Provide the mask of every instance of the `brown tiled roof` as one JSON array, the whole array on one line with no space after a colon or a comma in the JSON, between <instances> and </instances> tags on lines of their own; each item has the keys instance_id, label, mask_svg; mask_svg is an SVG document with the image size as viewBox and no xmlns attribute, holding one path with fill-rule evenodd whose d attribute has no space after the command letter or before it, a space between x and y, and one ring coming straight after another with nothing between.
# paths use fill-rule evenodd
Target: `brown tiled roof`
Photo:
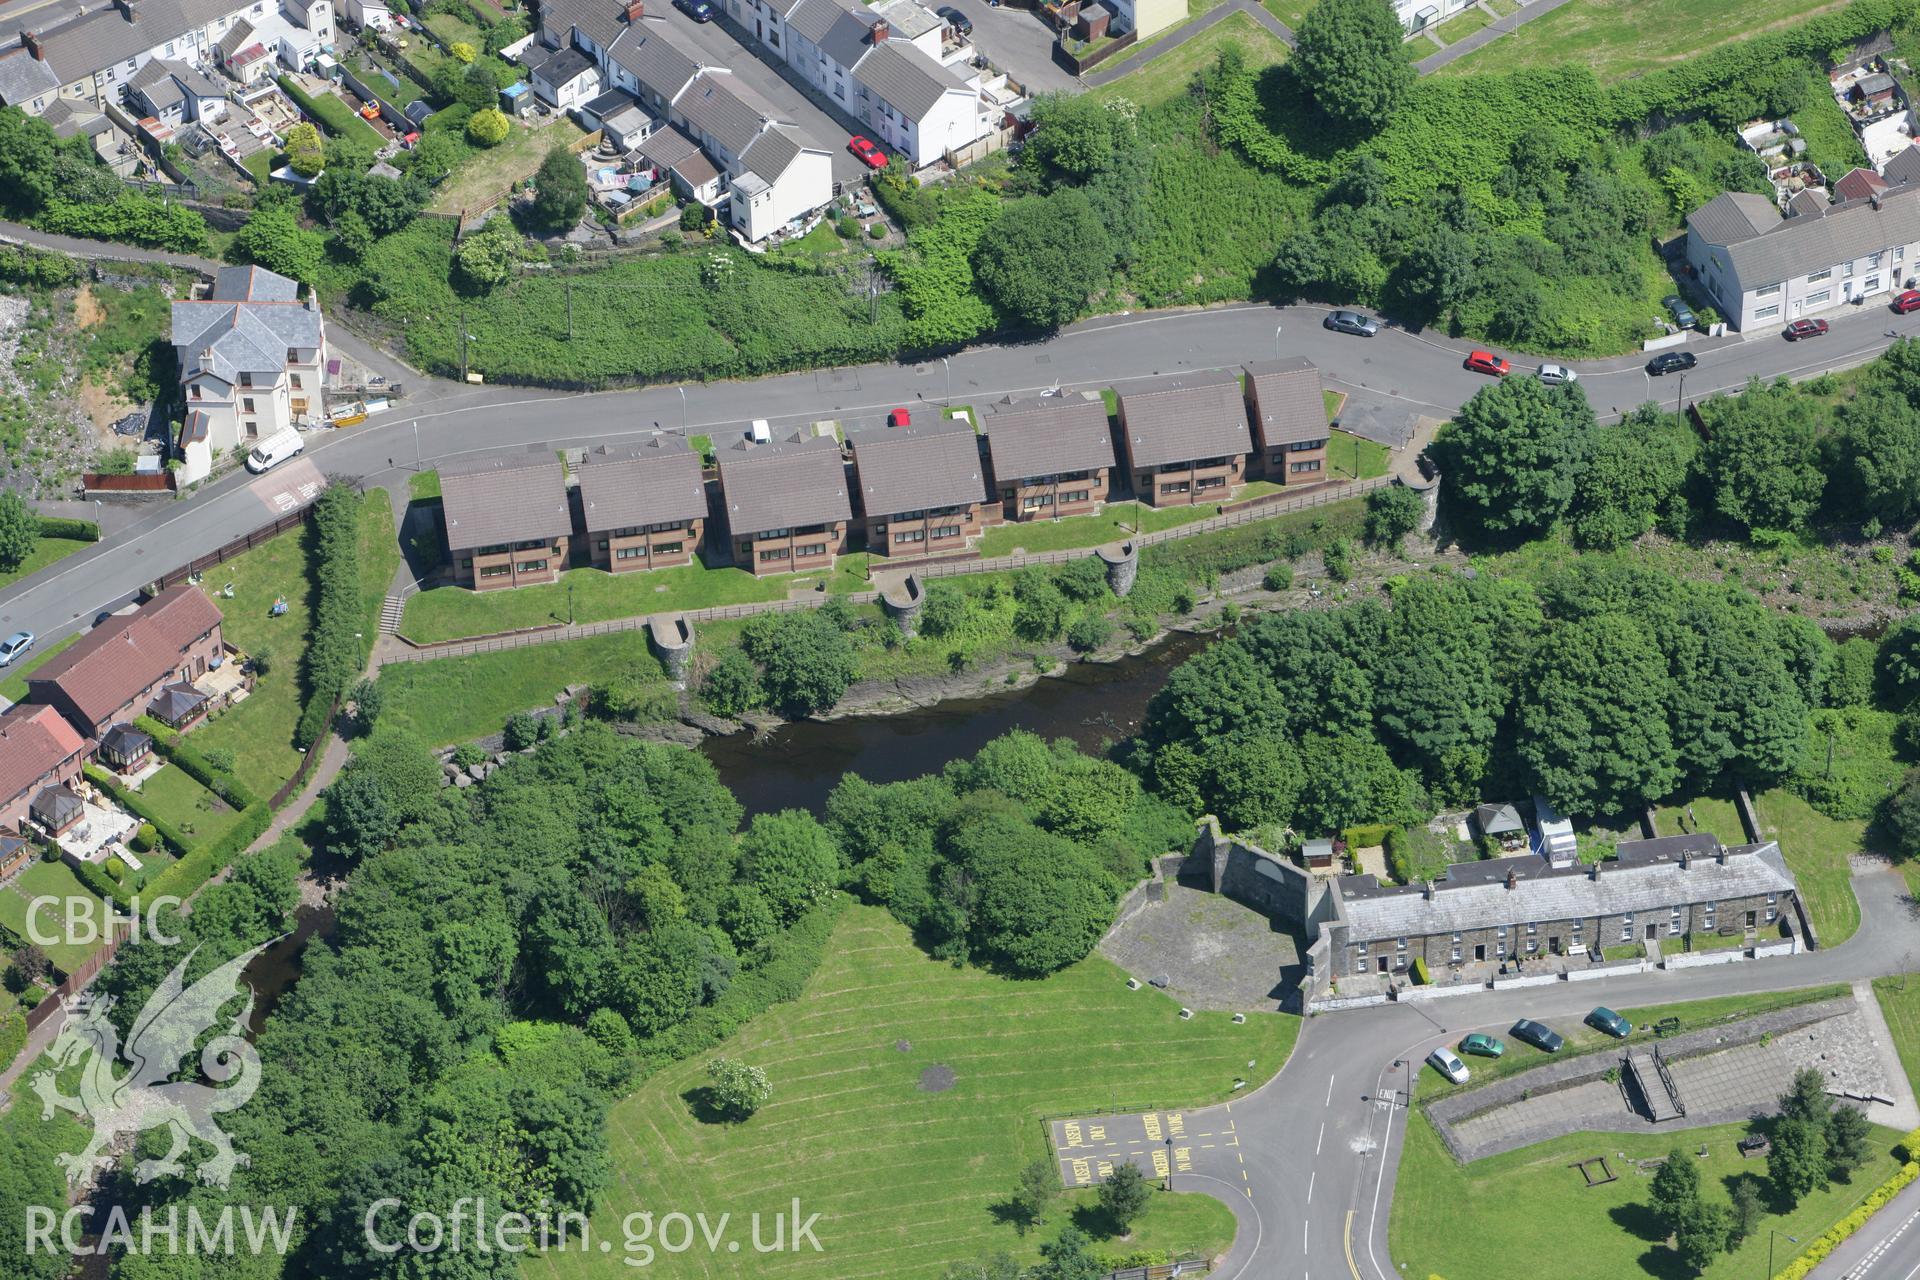
<instances>
[{"instance_id":1,"label":"brown tiled roof","mask_svg":"<svg viewBox=\"0 0 1920 1280\"><path fill-rule=\"evenodd\" d=\"M772 529L828 524L852 519L846 477L837 442L830 437L814 437L775 444L751 445L743 442L719 455L719 472L729 528L734 536L762 533Z\"/></svg>"},{"instance_id":2,"label":"brown tiled roof","mask_svg":"<svg viewBox=\"0 0 1920 1280\"><path fill-rule=\"evenodd\" d=\"M1251 362L1244 367L1253 399L1254 434L1263 448L1328 438L1328 425L1319 369L1303 357Z\"/></svg>"},{"instance_id":3,"label":"brown tiled roof","mask_svg":"<svg viewBox=\"0 0 1920 1280\"><path fill-rule=\"evenodd\" d=\"M707 501L700 460L683 437L661 434L638 446L623 448L599 446L589 450L577 472L586 529L590 533L611 529L707 518Z\"/></svg>"},{"instance_id":4,"label":"brown tiled roof","mask_svg":"<svg viewBox=\"0 0 1920 1280\"><path fill-rule=\"evenodd\" d=\"M1118 395L1131 464L1139 468L1250 452L1251 440L1238 377L1226 371L1199 371L1176 374L1141 383Z\"/></svg>"},{"instance_id":5,"label":"brown tiled roof","mask_svg":"<svg viewBox=\"0 0 1920 1280\"><path fill-rule=\"evenodd\" d=\"M1044 476L1114 467L1115 459L1107 412L1102 399L1068 395L1031 398L994 404L984 424L995 481L1000 483Z\"/></svg>"},{"instance_id":6,"label":"brown tiled roof","mask_svg":"<svg viewBox=\"0 0 1920 1280\"><path fill-rule=\"evenodd\" d=\"M865 514L870 517L983 502L987 494L976 433L966 421L945 418L925 425L871 430L852 435L853 457Z\"/></svg>"},{"instance_id":7,"label":"brown tiled roof","mask_svg":"<svg viewBox=\"0 0 1920 1280\"><path fill-rule=\"evenodd\" d=\"M97 722L114 712L135 695L177 667L187 649L221 622L221 613L196 586L184 583L168 588L132 615L111 618L36 670L29 678L30 687L44 683L56 685L88 719Z\"/></svg>"},{"instance_id":8,"label":"brown tiled roof","mask_svg":"<svg viewBox=\"0 0 1920 1280\"><path fill-rule=\"evenodd\" d=\"M64 760L86 748L87 742L52 706L22 704L0 716L0 803L10 803L41 784Z\"/></svg>"},{"instance_id":9,"label":"brown tiled roof","mask_svg":"<svg viewBox=\"0 0 1920 1280\"><path fill-rule=\"evenodd\" d=\"M572 532L563 469L557 457L547 449L486 455L441 469L442 504L450 549L459 550L566 536Z\"/></svg>"}]
</instances>

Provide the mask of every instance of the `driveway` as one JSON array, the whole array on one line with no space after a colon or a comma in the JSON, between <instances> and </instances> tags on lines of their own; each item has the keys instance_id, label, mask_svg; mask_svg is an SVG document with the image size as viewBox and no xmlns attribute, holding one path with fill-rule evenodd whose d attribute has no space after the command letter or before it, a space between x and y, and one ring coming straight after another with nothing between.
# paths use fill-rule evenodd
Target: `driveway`
<instances>
[{"instance_id":1,"label":"driveway","mask_svg":"<svg viewBox=\"0 0 1920 1280\"><path fill-rule=\"evenodd\" d=\"M662 4L649 12L649 19L656 17L669 28L673 42L709 66L724 68L779 109L787 119L832 153L832 168L834 181L848 188L864 180L867 172L863 164L847 150L850 128L793 84L754 50L731 35L719 21L701 24L669 5Z\"/></svg>"},{"instance_id":2,"label":"driveway","mask_svg":"<svg viewBox=\"0 0 1920 1280\"><path fill-rule=\"evenodd\" d=\"M984 0L948 0L973 23L973 42L994 66L1007 73L1030 94L1083 89L1083 85L1071 73L1053 61L1054 33L1034 12L1006 6L991 6Z\"/></svg>"}]
</instances>

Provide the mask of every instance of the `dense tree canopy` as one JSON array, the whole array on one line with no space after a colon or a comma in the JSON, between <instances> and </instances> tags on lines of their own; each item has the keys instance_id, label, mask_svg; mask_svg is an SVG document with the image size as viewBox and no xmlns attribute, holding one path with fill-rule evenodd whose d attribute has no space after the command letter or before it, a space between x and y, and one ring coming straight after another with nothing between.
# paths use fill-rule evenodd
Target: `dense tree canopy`
<instances>
[{"instance_id":1,"label":"dense tree canopy","mask_svg":"<svg viewBox=\"0 0 1920 1280\"><path fill-rule=\"evenodd\" d=\"M1371 131L1387 124L1414 81L1415 72L1403 49L1405 31L1386 0L1331 0L1313 6L1300 26L1294 61L1303 82L1310 86L1316 104L1330 119Z\"/></svg>"},{"instance_id":2,"label":"dense tree canopy","mask_svg":"<svg viewBox=\"0 0 1920 1280\"><path fill-rule=\"evenodd\" d=\"M1085 194L1071 187L1048 194L1009 202L981 240L974 257L974 275L988 296L1015 325L1048 330L1058 328L1083 314L1091 295L1105 284L1114 252L1103 219Z\"/></svg>"},{"instance_id":3,"label":"dense tree canopy","mask_svg":"<svg viewBox=\"0 0 1920 1280\"><path fill-rule=\"evenodd\" d=\"M1697 406L1708 437L1701 458L1715 511L1747 529L1791 530L1803 527L1818 506L1826 479L1817 466L1817 410L1814 403L1784 382L1763 385L1756 377L1738 397L1716 396Z\"/></svg>"},{"instance_id":4,"label":"dense tree canopy","mask_svg":"<svg viewBox=\"0 0 1920 1280\"><path fill-rule=\"evenodd\" d=\"M584 168L579 158L563 145L556 145L543 160L535 176L535 194L528 214L536 226L548 232L561 233L572 228L585 214L588 192Z\"/></svg>"},{"instance_id":5,"label":"dense tree canopy","mask_svg":"<svg viewBox=\"0 0 1920 1280\"><path fill-rule=\"evenodd\" d=\"M1494 534L1524 534L1542 531L1560 518L1570 507L1596 431L1594 415L1579 384L1553 388L1529 377L1512 377L1479 390L1442 431L1431 447L1444 475L1445 490L1460 515L1474 526Z\"/></svg>"}]
</instances>

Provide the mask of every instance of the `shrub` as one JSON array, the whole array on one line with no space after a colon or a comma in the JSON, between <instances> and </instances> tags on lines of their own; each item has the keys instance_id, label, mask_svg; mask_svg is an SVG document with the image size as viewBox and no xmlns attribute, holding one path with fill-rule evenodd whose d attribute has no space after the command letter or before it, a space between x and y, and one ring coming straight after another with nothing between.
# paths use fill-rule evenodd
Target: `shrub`
<instances>
[{"instance_id":1,"label":"shrub","mask_svg":"<svg viewBox=\"0 0 1920 1280\"><path fill-rule=\"evenodd\" d=\"M116 881L124 880L127 870L127 865L119 856L110 856L105 860L104 867L105 874Z\"/></svg>"},{"instance_id":2,"label":"shrub","mask_svg":"<svg viewBox=\"0 0 1920 1280\"><path fill-rule=\"evenodd\" d=\"M131 846L137 852L146 852L152 849L158 837L154 825L149 821L142 821L131 840Z\"/></svg>"},{"instance_id":3,"label":"shrub","mask_svg":"<svg viewBox=\"0 0 1920 1280\"><path fill-rule=\"evenodd\" d=\"M489 758L488 753L476 743L464 743L456 747L451 758L453 763L463 768L468 768L473 765L481 763Z\"/></svg>"},{"instance_id":4,"label":"shrub","mask_svg":"<svg viewBox=\"0 0 1920 1280\"><path fill-rule=\"evenodd\" d=\"M1413 983L1420 985L1427 985L1431 981L1429 969L1423 957L1417 957L1413 960L1410 970L1410 976Z\"/></svg>"},{"instance_id":5,"label":"shrub","mask_svg":"<svg viewBox=\"0 0 1920 1280\"><path fill-rule=\"evenodd\" d=\"M40 516L39 521L39 532L42 537L64 539L96 543L101 537L99 527L95 522L73 518Z\"/></svg>"},{"instance_id":6,"label":"shrub","mask_svg":"<svg viewBox=\"0 0 1920 1280\"><path fill-rule=\"evenodd\" d=\"M477 145L490 148L505 140L511 127L507 116L497 108L488 107L474 113L467 121L466 132L468 139Z\"/></svg>"},{"instance_id":7,"label":"shrub","mask_svg":"<svg viewBox=\"0 0 1920 1280\"><path fill-rule=\"evenodd\" d=\"M772 1097L772 1089L764 1070L734 1059L717 1058L708 1062L709 1094L716 1108L735 1119L747 1119Z\"/></svg>"},{"instance_id":8,"label":"shrub","mask_svg":"<svg viewBox=\"0 0 1920 1280\"><path fill-rule=\"evenodd\" d=\"M1776 1275L1775 1280L1803 1280L1842 1243L1859 1230L1874 1214L1903 1189L1920 1177L1920 1165L1910 1158L1894 1174L1871 1192L1861 1204L1807 1246L1805 1250ZM1911 1134L1895 1148L1895 1152L1912 1157L1910 1143L1915 1135Z\"/></svg>"},{"instance_id":9,"label":"shrub","mask_svg":"<svg viewBox=\"0 0 1920 1280\"><path fill-rule=\"evenodd\" d=\"M510 716L504 726L503 738L505 748L510 751L522 751L537 744L540 737L539 723L534 716L526 712L517 712Z\"/></svg>"},{"instance_id":10,"label":"shrub","mask_svg":"<svg viewBox=\"0 0 1920 1280\"><path fill-rule=\"evenodd\" d=\"M1090 614L1076 620L1067 628L1067 642L1074 651L1081 653L1089 653L1098 649L1108 641L1112 633L1112 625L1104 615Z\"/></svg>"},{"instance_id":11,"label":"shrub","mask_svg":"<svg viewBox=\"0 0 1920 1280\"><path fill-rule=\"evenodd\" d=\"M885 239L887 233L885 225L877 221L868 228L868 234L869 238L876 241Z\"/></svg>"},{"instance_id":12,"label":"shrub","mask_svg":"<svg viewBox=\"0 0 1920 1280\"><path fill-rule=\"evenodd\" d=\"M1289 563L1280 562L1269 566L1263 577L1263 588L1269 591L1284 591L1291 588L1294 578L1293 566Z\"/></svg>"}]
</instances>

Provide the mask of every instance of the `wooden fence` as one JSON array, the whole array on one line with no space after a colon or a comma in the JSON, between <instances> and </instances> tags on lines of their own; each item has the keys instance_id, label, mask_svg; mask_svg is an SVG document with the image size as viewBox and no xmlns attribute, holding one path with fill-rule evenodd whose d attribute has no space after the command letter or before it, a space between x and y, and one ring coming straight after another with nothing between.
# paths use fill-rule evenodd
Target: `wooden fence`
<instances>
[{"instance_id":1,"label":"wooden fence","mask_svg":"<svg viewBox=\"0 0 1920 1280\"><path fill-rule=\"evenodd\" d=\"M25 1019L29 1033L49 1019L79 992L85 988L113 957L132 931L128 925L116 926L113 937L84 961L34 1008L26 1012Z\"/></svg>"},{"instance_id":2,"label":"wooden fence","mask_svg":"<svg viewBox=\"0 0 1920 1280\"><path fill-rule=\"evenodd\" d=\"M82 473L82 488L89 493L144 493L169 491L174 487L172 473L168 472L145 474L118 474Z\"/></svg>"},{"instance_id":3,"label":"wooden fence","mask_svg":"<svg viewBox=\"0 0 1920 1280\"><path fill-rule=\"evenodd\" d=\"M198 557L171 571L156 581L161 590L184 581L192 576L203 572L263 543L271 538L305 523L310 517L312 505L278 518L224 545L206 556Z\"/></svg>"},{"instance_id":4,"label":"wooden fence","mask_svg":"<svg viewBox=\"0 0 1920 1280\"><path fill-rule=\"evenodd\" d=\"M270 809L277 811L304 786L323 755L332 735L329 730L319 734L306 750L301 763L292 777L275 792L270 802ZM337 696L330 706L325 723L329 727L333 725L339 713L340 700Z\"/></svg>"}]
</instances>

